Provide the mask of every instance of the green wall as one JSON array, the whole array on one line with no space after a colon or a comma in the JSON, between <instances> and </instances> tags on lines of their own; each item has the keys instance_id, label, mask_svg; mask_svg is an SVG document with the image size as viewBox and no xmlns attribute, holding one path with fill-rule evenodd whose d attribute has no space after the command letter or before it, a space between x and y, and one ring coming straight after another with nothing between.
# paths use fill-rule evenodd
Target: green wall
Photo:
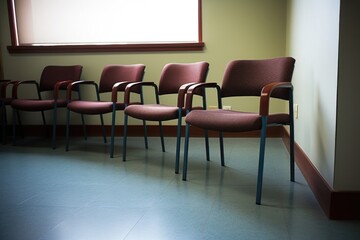
<instances>
[{"instance_id":1,"label":"green wall","mask_svg":"<svg viewBox=\"0 0 360 240\"><path fill-rule=\"evenodd\" d=\"M142 63L146 65L145 81L153 81L157 82L162 68L166 63L175 62L209 61L210 69L208 76L208 81L216 81L220 83L226 64L232 59L252 59L276 57L285 55L286 47L286 24L287 12L286 0L203 0L203 39L206 45L204 51L198 52L163 52L141 53L111 53L55 54L9 54L6 48L11 42L10 37L6 1L0 1L1 58L3 63L4 75L5 79L38 79L43 67L50 64L80 64L84 66L82 79L98 80L102 69L107 64L114 64L119 63L123 64ZM257 110L257 101L253 99L247 99L240 103L232 100L224 105L230 105L234 108L245 107L246 110ZM40 124L40 118L35 114L29 114L23 113L24 124ZM284 104L277 101L272 109L275 111L286 108ZM176 100L175 98L165 98L163 103L170 104ZM59 123L63 125L65 114L61 114ZM90 123L97 124L97 119L88 118ZM106 124L110 124L110 116L106 116ZM131 119L132 125L141 123ZM75 123L80 120L72 119ZM118 123L122 123L121 116Z\"/></svg>"}]
</instances>

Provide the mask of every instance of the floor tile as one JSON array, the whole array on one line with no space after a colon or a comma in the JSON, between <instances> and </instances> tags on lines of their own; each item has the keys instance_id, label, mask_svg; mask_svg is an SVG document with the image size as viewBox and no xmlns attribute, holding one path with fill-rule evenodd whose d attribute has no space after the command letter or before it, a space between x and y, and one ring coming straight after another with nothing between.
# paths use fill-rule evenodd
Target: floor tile
<instances>
[{"instance_id":1,"label":"floor tile","mask_svg":"<svg viewBox=\"0 0 360 240\"><path fill-rule=\"evenodd\" d=\"M66 153L64 139L59 139L58 146L54 151L49 145L49 141L41 138L27 139L19 139L17 146L7 145L0 145L0 240L66 240L119 239L123 240L142 239L184 239L188 240L237 239L300 239L324 239L328 240L347 239L360 239L360 221L331 221L326 217L298 168L295 171L295 182L289 181L289 155L281 139L271 138L267 140L267 145L262 196L262 205L255 205L259 138L225 138L225 167L220 166L219 147L217 138L210 138L211 161L206 161L204 142L204 138L192 138L189 152L188 181L182 181L182 160L180 166L180 174L175 174L175 138L166 137L166 152L162 152L159 138L149 138L149 149L144 149L143 138L129 137L126 162L122 160L121 138L116 138L116 149L114 158L109 157L109 144L104 144L100 137L92 137L86 141L80 137L71 139L70 150Z\"/></svg>"}]
</instances>

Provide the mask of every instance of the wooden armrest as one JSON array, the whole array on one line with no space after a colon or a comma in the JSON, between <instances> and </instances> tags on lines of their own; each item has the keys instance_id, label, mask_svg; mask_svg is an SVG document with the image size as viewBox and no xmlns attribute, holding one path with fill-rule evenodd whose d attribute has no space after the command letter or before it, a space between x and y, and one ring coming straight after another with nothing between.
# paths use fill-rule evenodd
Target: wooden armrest
<instances>
[{"instance_id":1,"label":"wooden armrest","mask_svg":"<svg viewBox=\"0 0 360 240\"><path fill-rule=\"evenodd\" d=\"M96 81L88 80L80 80L78 81L63 81L66 86L67 86L66 89L67 89L66 96L67 101L70 101L71 99L71 94L74 89L78 89L78 86L81 85L98 85L94 82Z\"/></svg>"},{"instance_id":2,"label":"wooden armrest","mask_svg":"<svg viewBox=\"0 0 360 240\"><path fill-rule=\"evenodd\" d=\"M36 85L36 87L38 95L40 94L39 91L39 85L37 81L35 80L21 80L19 81L15 81L12 91L12 97L13 99L17 99L18 97L18 87L23 84L32 84Z\"/></svg>"},{"instance_id":3,"label":"wooden armrest","mask_svg":"<svg viewBox=\"0 0 360 240\"><path fill-rule=\"evenodd\" d=\"M118 91L125 91L125 87L129 84L134 82L125 81L121 81L123 82L118 82L113 85L112 90L112 96L111 98L113 103L116 103L117 101L117 95Z\"/></svg>"},{"instance_id":4,"label":"wooden armrest","mask_svg":"<svg viewBox=\"0 0 360 240\"><path fill-rule=\"evenodd\" d=\"M126 106L130 104L130 94L132 90L133 87L138 86L149 86L154 87L155 91L155 94L158 102L158 89L157 85L153 82L132 82L134 83L130 83L126 86L124 96L124 102Z\"/></svg>"},{"instance_id":5,"label":"wooden armrest","mask_svg":"<svg viewBox=\"0 0 360 240\"><path fill-rule=\"evenodd\" d=\"M66 87L71 83L73 82L70 80L65 80L63 81L57 82L54 87L54 100L57 100L59 96L59 92L60 90L64 90L68 88Z\"/></svg>"},{"instance_id":6,"label":"wooden armrest","mask_svg":"<svg viewBox=\"0 0 360 240\"><path fill-rule=\"evenodd\" d=\"M187 84L183 84L179 89L178 94L177 106L180 107L184 107L185 97L185 96L190 86L192 86L197 83L185 83Z\"/></svg>"},{"instance_id":7,"label":"wooden armrest","mask_svg":"<svg viewBox=\"0 0 360 240\"><path fill-rule=\"evenodd\" d=\"M259 114L263 116L265 116L269 115L269 107L271 94L273 91L273 90L281 88L286 88L292 91L293 87L293 85L289 82L273 82L275 83L270 83L264 86L261 93L260 101L260 105Z\"/></svg>"},{"instance_id":8,"label":"wooden armrest","mask_svg":"<svg viewBox=\"0 0 360 240\"><path fill-rule=\"evenodd\" d=\"M190 111L192 108L193 95L195 94L196 90L202 88L202 89L207 88L216 88L219 95L220 88L218 84L214 82L208 82L206 83L199 83L191 85L188 89L186 95L186 106L185 106L188 111Z\"/></svg>"},{"instance_id":9,"label":"wooden armrest","mask_svg":"<svg viewBox=\"0 0 360 240\"><path fill-rule=\"evenodd\" d=\"M1 99L6 99L7 87L10 85L16 85L14 84L20 81L8 80L0 80L1 89L0 91L0 95Z\"/></svg>"}]
</instances>

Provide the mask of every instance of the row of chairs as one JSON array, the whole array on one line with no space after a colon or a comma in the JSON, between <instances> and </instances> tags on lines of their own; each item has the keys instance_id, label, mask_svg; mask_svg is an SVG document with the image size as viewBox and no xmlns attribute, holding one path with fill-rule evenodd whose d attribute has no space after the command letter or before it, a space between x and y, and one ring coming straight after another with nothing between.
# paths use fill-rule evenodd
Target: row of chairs
<instances>
[{"instance_id":1,"label":"row of chairs","mask_svg":"<svg viewBox=\"0 0 360 240\"><path fill-rule=\"evenodd\" d=\"M122 152L124 161L126 161L127 129L129 116L143 121L145 147L147 147L146 121L155 121L159 123L162 151L165 151L162 122L177 119L177 134L175 172L179 173L181 130L183 116L186 122L184 155L182 179L187 180L187 172L190 131L190 126L194 126L204 130L205 134L206 158L210 161L208 135L208 130L219 132L221 166L225 166L223 139L223 132L239 132L260 130L261 134L256 198L256 204L261 204L261 195L265 150L266 130L268 126L279 125L290 125L290 179L294 182L294 150L293 91L291 82L295 61L292 57L257 60L236 60L229 62L225 70L221 86L214 82L206 82L207 75L210 63L204 62L167 64L162 70L158 84L154 82L144 82L145 65L141 64L125 65L108 65L103 69L99 83L87 80L80 80L82 66L48 66L44 69L39 84L35 81L16 81L4 82L4 87L13 84L13 92L11 101L2 96L2 109L9 104L13 109L13 132L14 144L16 139L16 121L20 122L19 111L41 111L45 126L44 110L54 110L53 123L52 145L55 149L57 109L61 107L67 108L66 125L66 150L69 150L70 112L80 113L84 129L84 134L86 138L84 115L99 115L105 143L106 135L104 127L103 114L112 113L110 158L114 156L114 140L117 111L124 111L124 130ZM256 96L260 98L258 112L245 112L222 109L222 102L225 97ZM18 87L24 83L37 85L39 99L34 100L22 99L18 97ZM270 100L273 97L289 101L289 111L273 114L269 112ZM216 89L218 109L207 109L206 93L211 89ZM83 86L92 86L95 90L97 100L86 100L82 98L82 92ZM177 106L162 105L160 101L161 95L177 94ZM153 88L156 103L145 103L143 89ZM41 100L41 91L54 90L54 97L50 100ZM103 101L99 96L103 93L111 93L111 101ZM202 106L193 106L194 96L198 96L202 101ZM66 98L60 98L59 90L66 90ZM119 101L118 96L119 91L124 93L124 98ZM137 101L133 100L133 94L138 94ZM6 93L5 89L2 94Z\"/></svg>"},{"instance_id":2,"label":"row of chairs","mask_svg":"<svg viewBox=\"0 0 360 240\"><path fill-rule=\"evenodd\" d=\"M80 80L82 70L82 66L78 65L72 66L46 66L43 70L39 82L35 80L3 80L1 87L1 103L2 113L3 131L2 142L6 143L6 135L5 137L7 119L6 106L11 106L13 110L13 143L16 144L16 126L17 124L21 125L21 121L19 111L41 112L44 126L46 126L45 111L49 110L53 110L53 133L52 146L55 148L57 109L66 107L67 103L66 99L62 98L60 92L65 89L69 83ZM30 94L34 91L37 96L33 99L21 98L20 89ZM45 92L53 92L51 97L44 98ZM12 87L12 93L11 97L7 94L10 84Z\"/></svg>"}]
</instances>

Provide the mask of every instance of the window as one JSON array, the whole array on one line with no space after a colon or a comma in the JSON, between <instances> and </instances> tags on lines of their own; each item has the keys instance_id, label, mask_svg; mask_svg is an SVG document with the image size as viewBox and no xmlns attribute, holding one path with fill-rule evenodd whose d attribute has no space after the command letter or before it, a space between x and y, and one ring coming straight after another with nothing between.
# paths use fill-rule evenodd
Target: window
<instances>
[{"instance_id":1,"label":"window","mask_svg":"<svg viewBox=\"0 0 360 240\"><path fill-rule=\"evenodd\" d=\"M162 51L201 50L204 45L202 41L201 10L201 0L60 0L8 0L8 4L12 43L8 48L9 52L80 52L103 51Z\"/></svg>"}]
</instances>

